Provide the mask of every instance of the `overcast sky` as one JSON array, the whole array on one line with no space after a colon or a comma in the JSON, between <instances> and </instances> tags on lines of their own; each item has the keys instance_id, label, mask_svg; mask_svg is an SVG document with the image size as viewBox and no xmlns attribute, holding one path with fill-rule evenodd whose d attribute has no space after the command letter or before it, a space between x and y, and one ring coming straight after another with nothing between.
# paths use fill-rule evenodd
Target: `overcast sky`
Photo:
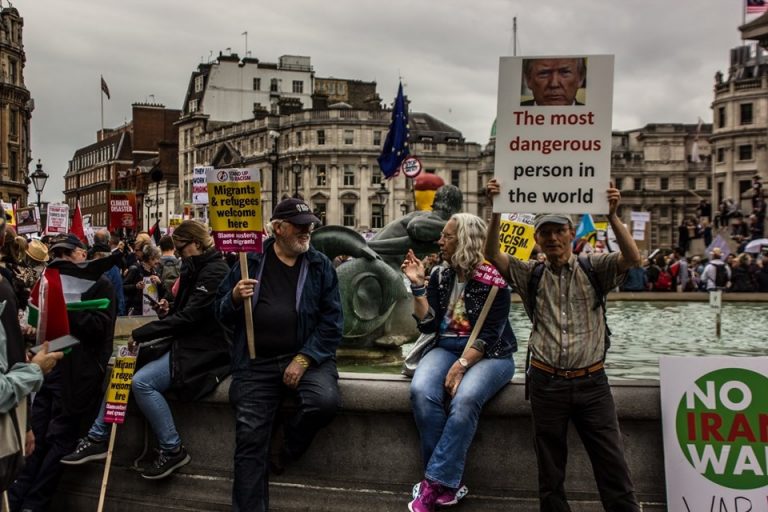
<instances>
[{"instance_id":1,"label":"overcast sky","mask_svg":"<svg viewBox=\"0 0 768 512\"><path fill-rule=\"evenodd\" d=\"M544 1L540 0L393 0L381 1L359 0L257 2L252 0L132 0L69 0L65 2L18 0L13 3L24 19L25 81L36 103L32 119L32 172L39 157L51 177L44 192L45 200L63 200L63 176L75 150L94 142L100 123L99 75L104 75L113 97L104 106L105 127L116 127L129 119L131 103L152 100L180 109L190 75L200 62L228 48L242 56L245 50L245 30L252 57L275 63L281 54L310 55L316 75L377 81L380 97L389 104L396 93L398 76L402 76L413 110L429 113L463 132L466 140L486 144L495 115L499 56L512 55L512 19L518 17L518 55L615 54L615 76L613 129L633 129L652 122L696 123L698 116L711 123L712 84L715 71L728 69L729 49L740 44L741 0Z\"/></svg>"}]
</instances>

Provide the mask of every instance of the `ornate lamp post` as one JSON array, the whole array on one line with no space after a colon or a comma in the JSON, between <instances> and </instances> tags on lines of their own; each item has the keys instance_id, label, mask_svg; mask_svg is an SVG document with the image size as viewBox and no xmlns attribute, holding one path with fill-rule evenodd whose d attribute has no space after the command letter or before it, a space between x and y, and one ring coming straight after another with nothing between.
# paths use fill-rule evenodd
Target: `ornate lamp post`
<instances>
[{"instance_id":1,"label":"ornate lamp post","mask_svg":"<svg viewBox=\"0 0 768 512\"><path fill-rule=\"evenodd\" d=\"M301 174L302 170L302 166L297 157L292 166L292 173L294 174L295 182L295 188L293 198L299 198L300 196L298 191L299 185L299 178Z\"/></svg>"},{"instance_id":2,"label":"ornate lamp post","mask_svg":"<svg viewBox=\"0 0 768 512\"><path fill-rule=\"evenodd\" d=\"M147 212L146 219L147 224L146 228L148 231L151 226L150 221L150 219L151 209L154 204L155 206L155 200L153 200L148 194L146 195L145 196L144 203L147 208Z\"/></svg>"},{"instance_id":3,"label":"ornate lamp post","mask_svg":"<svg viewBox=\"0 0 768 512\"><path fill-rule=\"evenodd\" d=\"M42 164L39 158L36 166L36 170L29 176L33 184L35 190L37 194L37 205L39 209L41 206L41 195L43 191L49 176L48 174L44 172Z\"/></svg>"},{"instance_id":4,"label":"ornate lamp post","mask_svg":"<svg viewBox=\"0 0 768 512\"><path fill-rule=\"evenodd\" d=\"M408 206L407 202L403 201L400 205L400 209L402 216L403 216L407 215L408 211Z\"/></svg>"},{"instance_id":5,"label":"ornate lamp post","mask_svg":"<svg viewBox=\"0 0 768 512\"><path fill-rule=\"evenodd\" d=\"M269 136L272 141L272 145L269 159L271 163L271 193L272 209L274 209L278 202L278 192L277 188L278 176L278 162L279 158L278 151L278 146L279 132L270 129Z\"/></svg>"},{"instance_id":6,"label":"ornate lamp post","mask_svg":"<svg viewBox=\"0 0 768 512\"><path fill-rule=\"evenodd\" d=\"M385 186L384 182L381 182L379 189L376 190L376 194L379 200L380 206L381 208L382 226L386 225L386 210L385 208L390 192Z\"/></svg>"}]
</instances>

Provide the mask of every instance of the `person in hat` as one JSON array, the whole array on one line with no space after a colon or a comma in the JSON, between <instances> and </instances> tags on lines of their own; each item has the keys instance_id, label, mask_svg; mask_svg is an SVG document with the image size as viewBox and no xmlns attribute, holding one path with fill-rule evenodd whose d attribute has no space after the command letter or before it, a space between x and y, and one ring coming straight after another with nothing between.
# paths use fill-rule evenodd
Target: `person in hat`
<instances>
[{"instance_id":1,"label":"person in hat","mask_svg":"<svg viewBox=\"0 0 768 512\"><path fill-rule=\"evenodd\" d=\"M234 462L233 511L268 511L268 472L280 472L285 464L295 460L307 450L316 433L331 421L340 404L335 355L342 337L343 317L337 276L330 259L309 245L313 226L320 222L305 202L297 198L282 200L275 208L269 226L274 236L264 241L263 254L247 253L247 279L242 279L240 263L236 263L218 290L216 314L221 324L225 327L231 345L232 375L230 398L236 413L236 444ZM270 462L270 444L275 418L282 399L287 395L297 396L298 411L284 422L284 444ZM251 314L256 333L255 359L251 359L247 346L245 314ZM244 311L243 303L246 298L252 298L252 311Z\"/></svg>"},{"instance_id":2,"label":"person in hat","mask_svg":"<svg viewBox=\"0 0 768 512\"><path fill-rule=\"evenodd\" d=\"M538 461L540 511L570 511L565 492L568 423L572 420L589 456L604 510L640 512L626 461L613 398L603 365L609 340L605 316L605 294L623 282L628 269L641 265L641 258L634 240L616 213L620 200L620 191L612 186L607 191L609 210L608 219L621 251L577 257L572 251L575 232L570 216L559 214L538 214L534 220L534 238L548 259L544 264L522 260L500 253L498 235L500 215L495 213L489 226L485 255L520 295L533 325L529 340L530 362L527 381L534 425L534 446ZM485 189L490 198L500 193L500 184L493 178Z\"/></svg>"},{"instance_id":3,"label":"person in hat","mask_svg":"<svg viewBox=\"0 0 768 512\"><path fill-rule=\"evenodd\" d=\"M68 334L78 339L80 343L71 348L45 380L33 403L31 422L36 442L36 448L19 477L8 491L11 510L25 510L40 511L49 510L63 469L60 459L74 449L79 438L97 414L102 395L102 384L112 350L116 312L114 291L108 279L103 275L113 263L108 259L87 261L87 248L75 234L65 234L52 239L50 248L53 258L31 291L30 308L40 314L30 314L30 322L36 326L38 341L55 339Z\"/></svg>"}]
</instances>

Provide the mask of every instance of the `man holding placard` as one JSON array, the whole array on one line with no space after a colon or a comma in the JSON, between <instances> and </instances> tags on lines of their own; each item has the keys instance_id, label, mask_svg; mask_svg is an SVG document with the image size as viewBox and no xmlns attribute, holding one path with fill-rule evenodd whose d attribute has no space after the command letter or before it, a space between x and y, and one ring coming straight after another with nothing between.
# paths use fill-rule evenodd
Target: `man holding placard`
<instances>
[{"instance_id":1,"label":"man holding placard","mask_svg":"<svg viewBox=\"0 0 768 512\"><path fill-rule=\"evenodd\" d=\"M233 494L233 511L268 511L268 471L279 471L284 464L297 459L307 450L316 433L331 421L340 403L335 355L342 336L343 318L337 277L331 261L309 244L312 227L320 222L304 201L292 197L279 203L274 210L270 223L274 236L264 241L262 253L247 253L247 278L241 278L241 264L236 264L218 290L217 315L222 325L228 326L232 356L232 380L229 397L236 411L236 441ZM279 406L286 395L294 395L298 401L298 412L285 422L285 443L277 460L269 460L271 434ZM252 314L255 337L255 357L249 355L246 340L247 323L244 317ZM245 311L244 304L252 299L252 312Z\"/></svg>"}]
</instances>

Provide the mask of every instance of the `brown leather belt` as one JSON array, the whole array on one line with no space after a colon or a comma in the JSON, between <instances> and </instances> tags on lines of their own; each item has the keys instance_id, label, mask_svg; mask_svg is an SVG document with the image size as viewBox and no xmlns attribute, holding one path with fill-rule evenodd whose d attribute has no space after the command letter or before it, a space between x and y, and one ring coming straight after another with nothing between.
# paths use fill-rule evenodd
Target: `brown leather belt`
<instances>
[{"instance_id":1,"label":"brown leather belt","mask_svg":"<svg viewBox=\"0 0 768 512\"><path fill-rule=\"evenodd\" d=\"M571 379L586 376L598 372L604 368L604 362L601 361L588 367L571 370L558 369L548 365L536 359L531 358L530 365L546 373L567 379Z\"/></svg>"}]
</instances>

